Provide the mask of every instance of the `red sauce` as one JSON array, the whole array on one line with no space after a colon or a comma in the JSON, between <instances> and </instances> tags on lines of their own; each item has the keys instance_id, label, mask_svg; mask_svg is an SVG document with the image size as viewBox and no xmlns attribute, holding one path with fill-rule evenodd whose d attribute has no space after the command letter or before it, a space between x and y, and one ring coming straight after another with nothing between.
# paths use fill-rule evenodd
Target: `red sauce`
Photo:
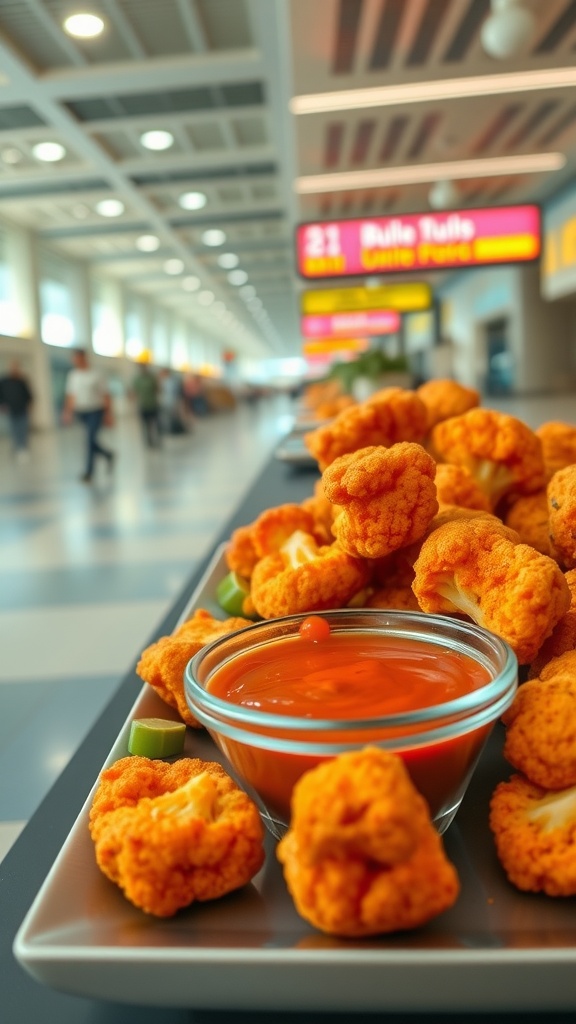
<instances>
[{"instance_id":1,"label":"red sauce","mask_svg":"<svg viewBox=\"0 0 576 1024\"><path fill-rule=\"evenodd\" d=\"M207 687L211 693L228 702L267 713L311 719L353 720L378 718L451 701L486 684L491 676L486 668L464 654L416 640L348 632L331 632L322 628L323 618L314 615L301 633L240 654L215 671ZM396 735L407 735L401 754L416 784L426 798L434 815L445 806L460 780L469 774L486 735L487 728L435 744L411 747L406 728L384 731L380 726L357 733L332 733L329 740L365 744ZM283 820L287 820L291 788L298 777L322 758L264 750L225 739L225 751L234 766ZM325 743L326 733L312 731L297 738L311 742L320 735ZM275 735L294 738L288 729L277 729Z\"/></svg>"}]
</instances>

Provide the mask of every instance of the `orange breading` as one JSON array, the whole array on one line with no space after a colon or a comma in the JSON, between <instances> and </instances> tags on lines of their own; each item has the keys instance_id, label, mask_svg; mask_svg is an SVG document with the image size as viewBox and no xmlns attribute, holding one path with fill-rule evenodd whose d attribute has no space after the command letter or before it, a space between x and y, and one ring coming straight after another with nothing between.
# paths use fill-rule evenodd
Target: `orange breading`
<instances>
[{"instance_id":1,"label":"orange breading","mask_svg":"<svg viewBox=\"0 0 576 1024\"><path fill-rule=\"evenodd\" d=\"M440 463L436 465L435 481L439 506L454 506L474 509L486 512L490 511L490 503L487 497L467 467L444 463Z\"/></svg>"},{"instance_id":2,"label":"orange breading","mask_svg":"<svg viewBox=\"0 0 576 1024\"><path fill-rule=\"evenodd\" d=\"M552 897L576 896L576 859L574 852L576 845L576 788L572 787L566 790L550 791L532 783L522 775L516 774L509 780L498 784L491 798L489 822L494 838L497 855L510 882L522 891L543 892Z\"/></svg>"},{"instance_id":3,"label":"orange breading","mask_svg":"<svg viewBox=\"0 0 576 1024\"><path fill-rule=\"evenodd\" d=\"M465 386L451 379L435 379L425 382L416 389L416 393L426 406L427 414L427 431L441 421L464 413L480 404L480 394L476 389Z\"/></svg>"},{"instance_id":4,"label":"orange breading","mask_svg":"<svg viewBox=\"0 0 576 1024\"><path fill-rule=\"evenodd\" d=\"M404 442L395 444L390 448L371 446L338 458L323 473L324 490L328 498L342 508L334 520L333 532L343 548L352 554L371 559L380 558L399 548L412 543L423 535L438 509L434 479L436 466L431 456L417 443Z\"/></svg>"},{"instance_id":5,"label":"orange breading","mask_svg":"<svg viewBox=\"0 0 576 1024\"><path fill-rule=\"evenodd\" d=\"M381 587L373 592L366 600L365 606L369 608L383 608L418 611L420 608L418 601L410 585L398 586L391 585Z\"/></svg>"},{"instance_id":6,"label":"orange breading","mask_svg":"<svg viewBox=\"0 0 576 1024\"><path fill-rule=\"evenodd\" d=\"M323 471L338 457L368 446L376 445L389 446L400 441L418 441L423 438L426 428L426 410L414 392L399 388L387 388L374 394L367 400L343 411L330 422L304 435L304 443Z\"/></svg>"},{"instance_id":7,"label":"orange breading","mask_svg":"<svg viewBox=\"0 0 576 1024\"><path fill-rule=\"evenodd\" d=\"M576 679L566 670L553 675L546 680L538 679L529 680L520 686L512 704L501 717L506 729L503 754L511 765L526 776L533 783L547 789L562 789L576 785Z\"/></svg>"},{"instance_id":8,"label":"orange breading","mask_svg":"<svg viewBox=\"0 0 576 1024\"><path fill-rule=\"evenodd\" d=\"M570 605L570 590L562 572L554 560L519 542L518 535L493 517L481 517L467 521L448 522L430 533L424 541L414 566L415 574L413 589L421 608L427 612L464 613L480 625L496 633L510 644L521 664L529 664Z\"/></svg>"},{"instance_id":9,"label":"orange breading","mask_svg":"<svg viewBox=\"0 0 576 1024\"><path fill-rule=\"evenodd\" d=\"M576 568L576 463L563 468L554 473L547 485L547 500L550 537L552 552L566 569Z\"/></svg>"},{"instance_id":10,"label":"orange breading","mask_svg":"<svg viewBox=\"0 0 576 1024\"><path fill-rule=\"evenodd\" d=\"M503 520L506 525L517 532L522 542L528 544L543 554L552 556L549 528L547 496L545 488L532 494L517 497L503 515Z\"/></svg>"},{"instance_id":11,"label":"orange breading","mask_svg":"<svg viewBox=\"0 0 576 1024\"><path fill-rule=\"evenodd\" d=\"M172 635L163 637L146 648L142 653L135 669L142 680L150 685L168 705L176 709L184 722L195 729L201 725L189 710L184 693L184 671L188 662L203 646L222 636L252 624L248 618L232 617L222 621L215 618L205 609L198 609L188 621L184 623Z\"/></svg>"},{"instance_id":12,"label":"orange breading","mask_svg":"<svg viewBox=\"0 0 576 1024\"><path fill-rule=\"evenodd\" d=\"M490 501L490 506L493 510L503 496L513 491L519 494L539 491L545 484L546 478L541 441L527 425L515 417L489 409L474 408L463 414L438 423L432 430L430 436L430 449L438 461L467 466Z\"/></svg>"},{"instance_id":13,"label":"orange breading","mask_svg":"<svg viewBox=\"0 0 576 1024\"><path fill-rule=\"evenodd\" d=\"M571 604L567 611L558 622L550 635L543 643L529 668L528 677L533 678L539 676L551 660L565 653L576 649L576 569L567 571L564 575L571 593Z\"/></svg>"},{"instance_id":14,"label":"orange breading","mask_svg":"<svg viewBox=\"0 0 576 1024\"><path fill-rule=\"evenodd\" d=\"M117 885L134 905L155 916L168 917L194 902L216 899L247 884L264 862L263 829L257 807L228 775L220 764L187 758L170 763L135 756L123 758L102 772L90 811L89 825L98 865L104 874Z\"/></svg>"},{"instance_id":15,"label":"orange breading","mask_svg":"<svg viewBox=\"0 0 576 1024\"><path fill-rule=\"evenodd\" d=\"M250 578L254 567L259 558L254 543L251 524L237 527L232 533L225 550L225 559L229 569L246 579Z\"/></svg>"},{"instance_id":16,"label":"orange breading","mask_svg":"<svg viewBox=\"0 0 576 1024\"><path fill-rule=\"evenodd\" d=\"M314 520L312 514L300 504L294 503L287 503L282 505L269 508L263 511L252 524L252 538L259 559L278 550L296 530L313 533L314 527Z\"/></svg>"},{"instance_id":17,"label":"orange breading","mask_svg":"<svg viewBox=\"0 0 576 1024\"><path fill-rule=\"evenodd\" d=\"M560 421L547 421L536 428L535 432L541 441L544 460L548 476L552 476L556 471L576 462L576 425Z\"/></svg>"},{"instance_id":18,"label":"orange breading","mask_svg":"<svg viewBox=\"0 0 576 1024\"><path fill-rule=\"evenodd\" d=\"M445 854L442 841L431 822L426 802L413 785L400 757L373 746L335 757L304 774L294 787L290 828L276 850L283 868L284 876L298 912L315 927L332 935L357 937L417 928L453 905L460 889L457 873Z\"/></svg>"},{"instance_id":19,"label":"orange breading","mask_svg":"<svg viewBox=\"0 0 576 1024\"><path fill-rule=\"evenodd\" d=\"M329 544L333 541L332 524L338 508L325 496L322 479L315 481L313 495L303 500L302 506L312 517L314 526L313 531L317 539L321 543Z\"/></svg>"},{"instance_id":20,"label":"orange breading","mask_svg":"<svg viewBox=\"0 0 576 1024\"><path fill-rule=\"evenodd\" d=\"M251 583L251 597L258 615L266 619L292 614L342 607L365 586L370 577L370 569L363 560L349 554L337 543L318 546L314 537L302 532L296 532L279 551L265 557L259 561L254 570Z\"/></svg>"}]
</instances>

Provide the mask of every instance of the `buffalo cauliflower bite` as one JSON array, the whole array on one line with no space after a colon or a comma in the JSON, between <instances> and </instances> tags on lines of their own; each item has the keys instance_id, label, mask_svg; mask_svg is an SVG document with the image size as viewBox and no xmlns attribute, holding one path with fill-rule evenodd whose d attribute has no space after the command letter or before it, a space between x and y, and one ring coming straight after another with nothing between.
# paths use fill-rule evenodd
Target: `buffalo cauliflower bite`
<instances>
[{"instance_id":1,"label":"buffalo cauliflower bite","mask_svg":"<svg viewBox=\"0 0 576 1024\"><path fill-rule=\"evenodd\" d=\"M439 463L436 467L435 481L439 506L455 506L490 512L490 503L488 498L476 481L468 468L447 463Z\"/></svg>"},{"instance_id":2,"label":"buffalo cauliflower bite","mask_svg":"<svg viewBox=\"0 0 576 1024\"><path fill-rule=\"evenodd\" d=\"M251 620L240 617L232 617L219 621L204 609L198 609L190 619L185 622L171 635L162 637L147 647L142 653L135 669L142 680L151 686L168 705L176 709L184 722L193 728L200 728L200 724L190 711L187 704L184 691L184 670L189 660L205 645L222 636L252 624Z\"/></svg>"},{"instance_id":3,"label":"buffalo cauliflower bite","mask_svg":"<svg viewBox=\"0 0 576 1024\"><path fill-rule=\"evenodd\" d=\"M247 884L264 863L263 829L257 807L217 763L185 758L171 764L136 756L121 759L101 774L90 812L89 823L98 865L104 874L120 887L127 899L147 913L166 918L195 901L213 900Z\"/></svg>"},{"instance_id":4,"label":"buffalo cauliflower bite","mask_svg":"<svg viewBox=\"0 0 576 1024\"><path fill-rule=\"evenodd\" d=\"M322 477L326 496L341 508L333 523L333 532L343 548L351 554L370 559L380 558L403 546L411 544L423 535L438 509L434 479L436 467L433 458L418 443L402 442L388 448L373 446L340 457L325 470Z\"/></svg>"},{"instance_id":5,"label":"buffalo cauliflower bite","mask_svg":"<svg viewBox=\"0 0 576 1024\"><path fill-rule=\"evenodd\" d=\"M389 446L400 441L418 441L424 436L426 425L426 410L414 392L398 388L388 388L376 393L369 399L343 411L331 422L304 435L304 443L323 471L338 457L369 446Z\"/></svg>"},{"instance_id":6,"label":"buffalo cauliflower bite","mask_svg":"<svg viewBox=\"0 0 576 1024\"><path fill-rule=\"evenodd\" d=\"M277 849L286 882L299 914L320 931L339 936L360 937L420 927L450 907L459 895L459 880L454 866L447 860L442 842L431 821L427 804L414 786L399 756L372 746L338 756L305 773L294 786L290 827Z\"/></svg>"},{"instance_id":7,"label":"buffalo cauliflower bite","mask_svg":"<svg viewBox=\"0 0 576 1024\"><path fill-rule=\"evenodd\" d=\"M520 890L534 892L543 892L552 897L576 896L576 787L551 791L533 783L518 773L507 781L498 784L491 798L489 820L498 858L510 882Z\"/></svg>"},{"instance_id":8,"label":"buffalo cauliflower bite","mask_svg":"<svg viewBox=\"0 0 576 1024\"><path fill-rule=\"evenodd\" d=\"M522 542L531 546L543 554L552 556L549 528L547 495L545 489L541 489L533 494L520 496L514 501L504 513L502 518L505 524L517 532Z\"/></svg>"},{"instance_id":9,"label":"buffalo cauliflower bite","mask_svg":"<svg viewBox=\"0 0 576 1024\"><path fill-rule=\"evenodd\" d=\"M313 495L303 500L301 506L312 516L313 524L313 533L319 542L329 544L334 540L331 528L337 509L329 500L324 493L323 482L321 478L315 482Z\"/></svg>"},{"instance_id":10,"label":"buffalo cauliflower bite","mask_svg":"<svg viewBox=\"0 0 576 1024\"><path fill-rule=\"evenodd\" d=\"M543 643L534 659L529 666L528 677L533 678L539 676L551 660L576 649L576 569L567 571L564 575L571 594L571 604L567 611L560 619L547 639Z\"/></svg>"},{"instance_id":11,"label":"buffalo cauliflower bite","mask_svg":"<svg viewBox=\"0 0 576 1024\"><path fill-rule=\"evenodd\" d=\"M347 553L338 543L334 542L330 545L318 545L314 537L301 531L296 531L278 551L261 559L255 567L251 582L251 596L257 613L265 619L304 612L324 610L343 606L366 585L370 577L370 570L364 561Z\"/></svg>"},{"instance_id":12,"label":"buffalo cauliflower bite","mask_svg":"<svg viewBox=\"0 0 576 1024\"><path fill-rule=\"evenodd\" d=\"M529 680L520 686L512 704L501 717L506 729L503 754L512 766L527 777L529 781L546 789L561 789L576 785L576 679L567 672L560 672L546 680L536 679Z\"/></svg>"},{"instance_id":13,"label":"buffalo cauliflower bite","mask_svg":"<svg viewBox=\"0 0 576 1024\"><path fill-rule=\"evenodd\" d=\"M373 591L367 598L365 603L365 607L374 608L420 611L420 607L416 597L410 585L391 585L381 587Z\"/></svg>"},{"instance_id":14,"label":"buffalo cauliflower bite","mask_svg":"<svg viewBox=\"0 0 576 1024\"><path fill-rule=\"evenodd\" d=\"M544 460L548 476L552 476L556 471L576 462L576 426L562 421L547 421L536 428L535 432L541 441Z\"/></svg>"},{"instance_id":15,"label":"buffalo cauliflower bite","mask_svg":"<svg viewBox=\"0 0 576 1024\"><path fill-rule=\"evenodd\" d=\"M553 474L547 486L548 519L552 552L566 569L576 568L576 463L562 469Z\"/></svg>"},{"instance_id":16,"label":"buffalo cauliflower bite","mask_svg":"<svg viewBox=\"0 0 576 1024\"><path fill-rule=\"evenodd\" d=\"M254 567L259 557L254 544L252 528L251 523L236 528L232 533L225 550L225 561L230 571L235 572L245 579L250 579Z\"/></svg>"},{"instance_id":17,"label":"buffalo cauliflower bite","mask_svg":"<svg viewBox=\"0 0 576 1024\"><path fill-rule=\"evenodd\" d=\"M414 566L415 574L413 589L422 610L433 613L464 613L479 625L497 634L511 645L520 664L529 664L570 605L570 590L562 572L554 560L519 542L517 535L494 517L481 517L467 521L447 522L430 533L424 541Z\"/></svg>"},{"instance_id":18,"label":"buffalo cauliflower bite","mask_svg":"<svg viewBox=\"0 0 576 1024\"><path fill-rule=\"evenodd\" d=\"M480 405L480 394L476 389L468 387L450 379L442 379L428 380L416 389L416 394L423 401L427 411L427 432L440 422L451 417L460 415Z\"/></svg>"},{"instance_id":19,"label":"buffalo cauliflower bite","mask_svg":"<svg viewBox=\"0 0 576 1024\"><path fill-rule=\"evenodd\" d=\"M527 425L515 417L489 409L474 408L463 414L440 422L432 430L430 436L430 449L439 462L445 462L466 466L490 501L490 506L493 511L502 497L511 492L522 494L540 490L547 483L541 441Z\"/></svg>"}]
</instances>

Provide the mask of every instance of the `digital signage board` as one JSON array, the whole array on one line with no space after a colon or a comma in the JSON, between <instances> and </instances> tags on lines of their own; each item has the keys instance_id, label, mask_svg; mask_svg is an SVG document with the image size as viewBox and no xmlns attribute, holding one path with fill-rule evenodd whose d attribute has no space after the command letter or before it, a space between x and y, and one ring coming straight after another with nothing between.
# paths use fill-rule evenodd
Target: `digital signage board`
<instances>
[{"instance_id":1,"label":"digital signage board","mask_svg":"<svg viewBox=\"0 0 576 1024\"><path fill-rule=\"evenodd\" d=\"M306 314L301 319L301 333L307 338L335 337L356 335L369 336L390 334L399 331L401 324L400 314L394 310L367 310L326 314Z\"/></svg>"},{"instance_id":2,"label":"digital signage board","mask_svg":"<svg viewBox=\"0 0 576 1024\"><path fill-rule=\"evenodd\" d=\"M538 205L522 205L356 219L307 223L299 225L296 230L297 271L306 279L430 271L513 263L531 262L539 259L541 248L541 217Z\"/></svg>"},{"instance_id":3,"label":"digital signage board","mask_svg":"<svg viewBox=\"0 0 576 1024\"><path fill-rule=\"evenodd\" d=\"M300 301L302 314L326 314L370 310L395 310L401 313L423 311L431 307L433 299L432 288L428 283L414 281L397 283L362 287L335 287L316 290L306 290L301 293Z\"/></svg>"}]
</instances>

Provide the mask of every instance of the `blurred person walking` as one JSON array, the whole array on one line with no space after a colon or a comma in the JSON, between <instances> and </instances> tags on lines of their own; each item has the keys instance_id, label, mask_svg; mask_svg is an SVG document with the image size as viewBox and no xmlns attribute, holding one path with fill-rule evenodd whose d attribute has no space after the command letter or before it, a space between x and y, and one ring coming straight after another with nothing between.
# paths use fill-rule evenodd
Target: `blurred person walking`
<instances>
[{"instance_id":1,"label":"blurred person walking","mask_svg":"<svg viewBox=\"0 0 576 1024\"><path fill-rule=\"evenodd\" d=\"M86 455L85 470L80 479L84 482L91 482L96 456L101 456L106 459L109 469L112 469L115 457L113 452L99 444L98 435L102 426L113 426L113 420L110 396L102 374L90 366L86 352L82 350L75 350L72 355L73 363L66 380L65 401L62 417L64 424L70 424L75 417L84 425L86 436Z\"/></svg>"},{"instance_id":2,"label":"blurred person walking","mask_svg":"<svg viewBox=\"0 0 576 1024\"><path fill-rule=\"evenodd\" d=\"M163 368L159 375L159 411L161 431L165 435L186 433L182 415L182 392L179 377L167 368Z\"/></svg>"},{"instance_id":3,"label":"blurred person walking","mask_svg":"<svg viewBox=\"0 0 576 1024\"><path fill-rule=\"evenodd\" d=\"M23 462L29 460L29 419L33 396L31 389L17 359L10 363L6 374L0 378L0 405L7 413L14 454L17 460Z\"/></svg>"},{"instance_id":4,"label":"blurred person walking","mask_svg":"<svg viewBox=\"0 0 576 1024\"><path fill-rule=\"evenodd\" d=\"M145 443L150 448L160 447L161 442L160 425L159 384L157 379L147 364L141 364L132 383L132 389L136 402L143 428Z\"/></svg>"}]
</instances>

